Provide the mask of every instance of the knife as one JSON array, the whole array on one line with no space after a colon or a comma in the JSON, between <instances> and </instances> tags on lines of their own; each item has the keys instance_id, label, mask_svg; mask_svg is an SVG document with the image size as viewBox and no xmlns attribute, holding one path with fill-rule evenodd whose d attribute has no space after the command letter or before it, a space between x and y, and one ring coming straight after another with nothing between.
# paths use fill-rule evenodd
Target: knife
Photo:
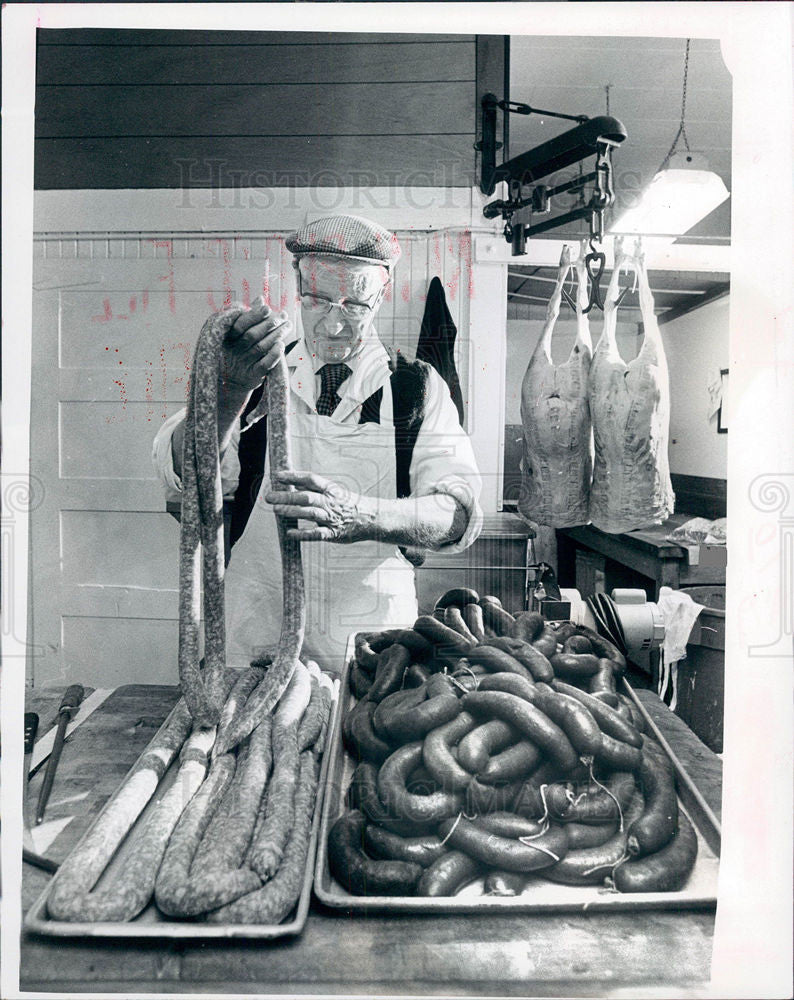
<instances>
[{"instance_id":1,"label":"knife","mask_svg":"<svg viewBox=\"0 0 794 1000\"><path fill-rule=\"evenodd\" d=\"M28 820L29 813L28 800L28 789L30 773L30 763L39 723L39 715L33 712L29 712L24 714L24 747L22 812L23 824L23 845L26 850L33 851L34 847L32 836Z\"/></svg>"},{"instance_id":2,"label":"knife","mask_svg":"<svg viewBox=\"0 0 794 1000\"><path fill-rule=\"evenodd\" d=\"M64 694L58 710L58 720L55 738L37 803L35 819L36 824L41 824L52 787L58 763L63 747L66 729L71 719L76 712L84 696L84 690L81 684L69 685Z\"/></svg>"}]
</instances>

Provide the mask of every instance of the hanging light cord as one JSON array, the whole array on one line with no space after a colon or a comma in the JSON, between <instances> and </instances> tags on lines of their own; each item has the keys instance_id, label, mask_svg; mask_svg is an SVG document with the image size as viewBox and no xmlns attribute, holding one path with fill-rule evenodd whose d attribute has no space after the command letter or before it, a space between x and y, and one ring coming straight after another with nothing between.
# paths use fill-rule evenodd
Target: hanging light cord
<instances>
[{"instance_id":1,"label":"hanging light cord","mask_svg":"<svg viewBox=\"0 0 794 1000\"><path fill-rule=\"evenodd\" d=\"M679 127L670 149L660 167L659 171L665 170L678 145L679 139L683 137L684 142L687 152L691 152L685 127L685 119L687 92L687 87L690 47L691 39L687 39L686 42L682 96L681 117Z\"/></svg>"}]
</instances>

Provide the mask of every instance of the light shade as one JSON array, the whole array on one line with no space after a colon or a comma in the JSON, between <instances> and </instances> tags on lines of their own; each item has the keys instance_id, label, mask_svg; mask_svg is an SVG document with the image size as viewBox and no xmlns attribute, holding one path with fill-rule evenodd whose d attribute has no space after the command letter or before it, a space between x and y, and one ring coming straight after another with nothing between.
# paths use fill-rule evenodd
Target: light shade
<instances>
[{"instance_id":1,"label":"light shade","mask_svg":"<svg viewBox=\"0 0 794 1000\"><path fill-rule=\"evenodd\" d=\"M612 224L609 231L613 233L665 237L671 241L692 228L729 197L729 192L720 177L709 169L705 158L689 153L677 153L672 156L667 168L658 172L650 184L642 193L638 204L629 209Z\"/></svg>"}]
</instances>

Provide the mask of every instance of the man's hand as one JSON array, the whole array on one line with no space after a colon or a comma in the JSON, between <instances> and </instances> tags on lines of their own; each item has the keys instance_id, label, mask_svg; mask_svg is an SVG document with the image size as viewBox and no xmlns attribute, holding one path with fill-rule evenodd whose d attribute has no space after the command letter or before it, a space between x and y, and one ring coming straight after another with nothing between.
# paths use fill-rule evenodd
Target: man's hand
<instances>
[{"instance_id":1,"label":"man's hand","mask_svg":"<svg viewBox=\"0 0 794 1000\"><path fill-rule=\"evenodd\" d=\"M378 537L373 501L330 480L307 472L284 472L277 475L278 482L284 486L283 490L271 490L264 498L272 505L277 515L313 522L306 527L289 529L288 536L299 541L332 541L342 543L349 543ZM287 489L290 485L295 487L294 492Z\"/></svg>"},{"instance_id":2,"label":"man's hand","mask_svg":"<svg viewBox=\"0 0 794 1000\"><path fill-rule=\"evenodd\" d=\"M221 385L233 394L243 392L248 393L259 386L269 371L284 353L284 339L292 327L285 312L276 312L259 297L252 304L251 308L241 313L227 333L223 343L220 370Z\"/></svg>"}]
</instances>

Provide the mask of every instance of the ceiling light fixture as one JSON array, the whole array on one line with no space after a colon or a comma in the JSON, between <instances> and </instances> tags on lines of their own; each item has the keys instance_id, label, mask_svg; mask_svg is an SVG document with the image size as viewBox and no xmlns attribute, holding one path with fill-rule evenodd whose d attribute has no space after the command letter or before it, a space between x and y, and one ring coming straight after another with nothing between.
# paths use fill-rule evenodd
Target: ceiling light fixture
<instances>
[{"instance_id":1,"label":"ceiling light fixture","mask_svg":"<svg viewBox=\"0 0 794 1000\"><path fill-rule=\"evenodd\" d=\"M681 117L678 131L668 153L650 184L641 194L639 203L620 216L610 229L611 234L639 234L656 238L655 242L672 243L676 237L688 231L727 199L730 194L720 176L710 170L705 157L690 150L685 124L690 42L687 38L685 57ZM686 152L677 152L676 147L683 136Z\"/></svg>"}]
</instances>

